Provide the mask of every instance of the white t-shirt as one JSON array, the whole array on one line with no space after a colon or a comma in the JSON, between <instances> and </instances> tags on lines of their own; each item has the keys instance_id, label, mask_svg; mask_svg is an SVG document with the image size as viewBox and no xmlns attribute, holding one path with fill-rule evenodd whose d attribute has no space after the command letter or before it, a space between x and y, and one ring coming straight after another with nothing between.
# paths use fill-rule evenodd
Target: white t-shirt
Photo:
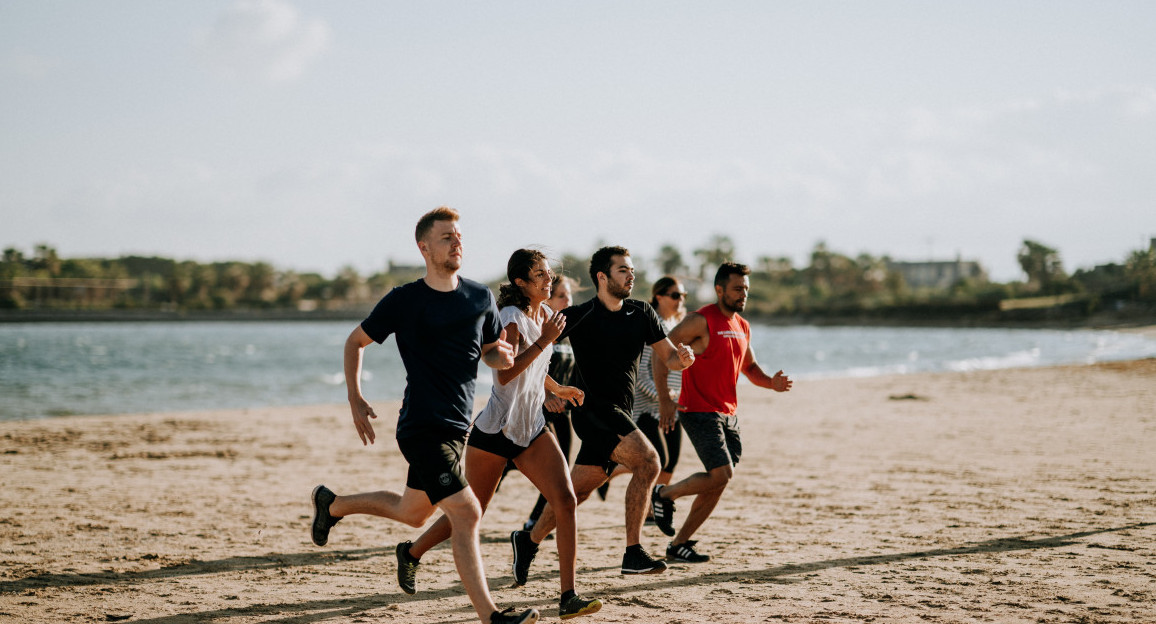
<instances>
[{"instance_id":1,"label":"white t-shirt","mask_svg":"<svg viewBox=\"0 0 1156 624\"><path fill-rule=\"evenodd\" d=\"M497 370L493 370L493 389L487 404L474 420L474 427L488 434L495 434L500 430L511 442L526 448L542 430L546 423L542 407L545 400L544 380L547 374L553 348L552 343L543 349L524 371L504 385L500 384ZM541 337L542 329L516 306L506 306L499 311L500 324L504 328L514 322L520 335L518 353L533 348L533 343ZM541 305L546 319L553 312L544 301Z\"/></svg>"}]
</instances>

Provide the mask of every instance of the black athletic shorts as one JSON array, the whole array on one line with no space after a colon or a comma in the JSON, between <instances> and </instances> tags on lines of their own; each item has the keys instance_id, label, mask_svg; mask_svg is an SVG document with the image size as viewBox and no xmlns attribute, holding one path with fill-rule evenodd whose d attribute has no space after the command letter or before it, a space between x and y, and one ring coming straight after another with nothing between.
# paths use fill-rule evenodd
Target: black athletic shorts
<instances>
[{"instance_id":1,"label":"black athletic shorts","mask_svg":"<svg viewBox=\"0 0 1156 624\"><path fill-rule=\"evenodd\" d=\"M582 442L575 461L576 465L599 466L609 474L616 464L610 457L622 438L638 429L630 414L616 408L594 408L574 407L571 412L573 429Z\"/></svg>"},{"instance_id":2,"label":"black athletic shorts","mask_svg":"<svg viewBox=\"0 0 1156 624\"><path fill-rule=\"evenodd\" d=\"M510 440L502 431L492 434L486 433L475 427L471 430L467 442L468 446L482 450L504 458L508 460L512 460L525 451L528 447L523 447ZM548 430L544 426L533 439L531 443Z\"/></svg>"},{"instance_id":3,"label":"black athletic shorts","mask_svg":"<svg viewBox=\"0 0 1156 624\"><path fill-rule=\"evenodd\" d=\"M406 487L425 492L431 503L435 504L467 487L467 483L462 470L462 459L465 442L466 433L453 430L426 430L397 441L399 449L409 464Z\"/></svg>"}]
</instances>

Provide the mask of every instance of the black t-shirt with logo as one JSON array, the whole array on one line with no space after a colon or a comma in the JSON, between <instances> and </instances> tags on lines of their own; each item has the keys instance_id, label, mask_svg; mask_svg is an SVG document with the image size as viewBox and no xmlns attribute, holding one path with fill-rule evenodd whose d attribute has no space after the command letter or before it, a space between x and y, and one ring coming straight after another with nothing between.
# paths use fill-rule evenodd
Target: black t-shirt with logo
<instances>
[{"instance_id":1,"label":"black t-shirt with logo","mask_svg":"<svg viewBox=\"0 0 1156 624\"><path fill-rule=\"evenodd\" d=\"M588 301L565 309L566 327L561 338L568 338L574 352L576 372L574 385L585 392L583 411L614 410L624 412L629 418L633 405L633 395L640 357L644 349L666 337L658 316L649 303L633 299L625 299L621 309L612 313L596 297Z\"/></svg>"},{"instance_id":2,"label":"black t-shirt with logo","mask_svg":"<svg viewBox=\"0 0 1156 624\"><path fill-rule=\"evenodd\" d=\"M475 386L482 345L492 343L499 338L501 329L496 303L492 293L485 285L460 277L458 287L449 293L435 290L421 279L392 289L360 325L369 337L380 344L391 334L395 334L399 352L407 373L407 383L397 426L397 438L402 439L427 430L447 429L467 431L472 420Z\"/></svg>"}]
</instances>

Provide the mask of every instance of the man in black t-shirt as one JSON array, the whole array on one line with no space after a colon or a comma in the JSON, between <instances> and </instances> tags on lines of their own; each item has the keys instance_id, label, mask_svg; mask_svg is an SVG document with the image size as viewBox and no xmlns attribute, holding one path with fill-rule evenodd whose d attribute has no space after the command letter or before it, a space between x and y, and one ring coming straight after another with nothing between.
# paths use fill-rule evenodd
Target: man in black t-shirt
<instances>
[{"instance_id":1,"label":"man in black t-shirt","mask_svg":"<svg viewBox=\"0 0 1156 624\"><path fill-rule=\"evenodd\" d=\"M489 593L479 552L480 505L461 472L461 457L472 414L475 382L479 359L494 369L507 369L513 365L513 348L505 342L494 297L486 286L458 276L464 250L457 212L444 206L421 217L414 234L427 267L424 278L391 290L345 341L344 369L354 425L363 444L375 442L375 433L370 420L378 417L362 394L360 381L363 350L372 342L381 343L391 334L396 336L399 351L407 372L407 384L397 426L397 444L409 467L404 493L384 491L338 496L321 484L313 490L314 514L311 537L316 545L326 545L331 527L346 515L359 513L386 517L420 528L439 507L453 525L452 550L462 582L482 624L534 623L540 614L533 608L519 614L499 613ZM417 565L400 544L397 551L399 577L412 574Z\"/></svg>"},{"instance_id":2,"label":"man in black t-shirt","mask_svg":"<svg viewBox=\"0 0 1156 624\"><path fill-rule=\"evenodd\" d=\"M632 421L633 391L642 349L653 347L656 358L661 358L671 370L682 370L694 362L693 352L684 345L675 346L667 339L656 314L649 304L629 298L634 280L634 269L628 250L621 247L605 247L595 252L590 264L590 275L597 287L597 295L593 299L565 310L566 328L561 337L570 339L577 368L574 384L585 392L584 404L572 410L573 426L582 443L571 474L579 504L603 483L617 463L625 466L633 473L626 492L626 547L621 570L623 574L659 573L667 569L664 563L651 557L640 545L640 535L650 491L660 470L657 452ZM538 544L554 529L554 514L548 504L542 516L530 531L512 532L515 583L524 584Z\"/></svg>"}]
</instances>

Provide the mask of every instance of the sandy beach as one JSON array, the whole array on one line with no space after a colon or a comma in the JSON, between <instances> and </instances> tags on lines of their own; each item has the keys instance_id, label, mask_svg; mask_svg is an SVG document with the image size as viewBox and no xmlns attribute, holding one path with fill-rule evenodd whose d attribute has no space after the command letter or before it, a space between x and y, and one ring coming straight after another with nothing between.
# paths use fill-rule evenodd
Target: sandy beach
<instances>
[{"instance_id":1,"label":"sandy beach","mask_svg":"<svg viewBox=\"0 0 1156 624\"><path fill-rule=\"evenodd\" d=\"M579 512L579 591L604 600L603 611L577 621L687 623L828 622L1156 622L1156 359L1085 366L798 382L790 394L776 395L743 385L740 396L745 452L735 481L700 536L700 549L715 558L704 565L675 564L662 576L620 576L623 480L615 481L606 502L591 499ZM419 531L378 517L349 517L334 529L328 547L314 547L309 539L310 490L320 482L340 493L401 487L405 467L392 438L393 417L380 420L378 445L362 448L344 406L69 418L0 423L0 622L294 623L337 622L475 622L456 577L448 544L426 554L414 596L403 594L395 583L394 545ZM543 547L526 587L511 588L508 533L520 525L536 494L520 473L505 481L482 525L483 554L496 600L501 606L538 607L547 621L556 621L558 586L553 541ZM653 527L645 528L643 545L662 553L668 541ZM692 453L684 454L676 478L700 468ZM396 406L377 405L378 414L396 414Z\"/></svg>"}]
</instances>

